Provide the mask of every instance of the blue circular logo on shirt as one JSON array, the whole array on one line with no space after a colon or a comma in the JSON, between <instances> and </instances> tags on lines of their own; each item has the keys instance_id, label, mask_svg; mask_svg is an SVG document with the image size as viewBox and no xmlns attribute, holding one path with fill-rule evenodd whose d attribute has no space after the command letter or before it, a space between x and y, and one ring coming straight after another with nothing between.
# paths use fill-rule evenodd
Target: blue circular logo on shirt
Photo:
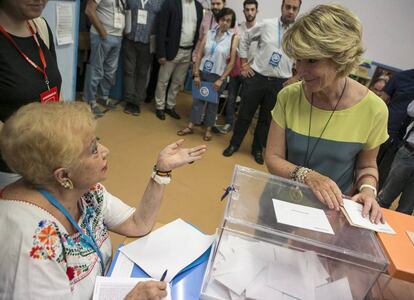
<instances>
[{"instance_id":1,"label":"blue circular logo on shirt","mask_svg":"<svg viewBox=\"0 0 414 300\"><path fill-rule=\"evenodd\" d=\"M210 61L206 61L204 65L205 70L211 71L213 67L213 63Z\"/></svg>"}]
</instances>

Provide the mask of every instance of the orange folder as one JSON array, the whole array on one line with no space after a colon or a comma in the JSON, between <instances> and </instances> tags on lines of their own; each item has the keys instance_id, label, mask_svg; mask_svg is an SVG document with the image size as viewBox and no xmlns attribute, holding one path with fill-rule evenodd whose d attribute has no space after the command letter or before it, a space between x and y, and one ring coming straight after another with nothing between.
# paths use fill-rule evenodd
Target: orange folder
<instances>
[{"instance_id":1,"label":"orange folder","mask_svg":"<svg viewBox=\"0 0 414 300\"><path fill-rule=\"evenodd\" d=\"M396 231L396 235L381 233L376 233L390 262L388 269L388 273L393 277L414 283L414 241L411 240L407 232L414 232L414 216L407 215L383 208L383 213L390 226Z\"/></svg>"}]
</instances>

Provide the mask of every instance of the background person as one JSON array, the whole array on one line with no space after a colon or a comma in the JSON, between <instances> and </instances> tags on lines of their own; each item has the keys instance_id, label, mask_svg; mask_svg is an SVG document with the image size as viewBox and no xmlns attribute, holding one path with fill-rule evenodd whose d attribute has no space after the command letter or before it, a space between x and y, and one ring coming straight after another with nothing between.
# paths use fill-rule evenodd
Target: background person
<instances>
[{"instance_id":1,"label":"background person","mask_svg":"<svg viewBox=\"0 0 414 300\"><path fill-rule=\"evenodd\" d=\"M8 119L0 133L0 150L9 167L22 176L21 179L3 189L0 196L0 238L7 243L7 247L0 247L0 269L8 272L0 272L0 296L5 299L91 299L96 276L104 274L109 265L112 252L108 230L127 236L141 236L150 232L156 219L166 184L170 181L171 170L201 158L207 147L182 148L183 139L164 148L158 156L153 173L145 191L136 208L130 207L111 194L99 183L107 177L109 150L97 141L95 134L96 121L87 104L79 102L49 104L32 103L19 109L12 117ZM159 296L165 295L165 283L152 284L144 284L139 288L146 289L157 288Z\"/></svg>"},{"instance_id":2,"label":"background person","mask_svg":"<svg viewBox=\"0 0 414 300\"><path fill-rule=\"evenodd\" d=\"M410 215L413 213L414 207L414 120L408 127L402 146L399 149L393 161L390 172L385 182L384 187L378 196L378 200L381 207L389 208L395 199L401 194L396 211ZM414 118L414 98L407 108L407 113L409 117Z\"/></svg>"},{"instance_id":3,"label":"background person","mask_svg":"<svg viewBox=\"0 0 414 300\"><path fill-rule=\"evenodd\" d=\"M59 100L62 79L57 64L53 35L47 23L43 18L39 18L47 2L46 0L38 0L34 6L32 0L0 0L0 78L0 94L3 98L0 102L0 129L4 121L20 107L31 102L38 102L52 96ZM0 188L18 179L20 177L10 170L2 158L0 158ZM43 53L46 62L44 71L39 51ZM35 68L27 59L33 62L39 69Z\"/></svg>"},{"instance_id":4,"label":"background person","mask_svg":"<svg viewBox=\"0 0 414 300\"><path fill-rule=\"evenodd\" d=\"M376 189L378 181L376 158L379 147L388 137L386 129L387 119L387 110L384 102L366 87L346 76L359 64L363 52L362 39L362 27L359 20L349 10L338 5L319 5L299 19L283 36L283 48L286 54L296 59L296 68L303 81L288 86L279 93L276 105L272 112L273 118L269 133L266 151L266 164L270 173L307 184L319 200L330 208L338 210L342 202L342 194L353 196L353 200L364 204L362 215L366 216L370 213L370 220L376 223L383 219L381 210L376 200Z\"/></svg>"},{"instance_id":5,"label":"background person","mask_svg":"<svg viewBox=\"0 0 414 300\"><path fill-rule=\"evenodd\" d=\"M216 16L219 26L209 31L201 43L201 48L204 51L199 51L197 59L193 69L194 83L197 88L201 86L201 81L214 82L214 89L220 93L224 90L227 77L233 68L235 62L238 43L238 37L229 30L235 26L236 18L234 11L229 8L223 8ZM193 133L193 126L200 123L204 112L204 123L206 130L203 139L208 142L212 139L211 130L215 122L217 114L218 104L193 98L192 107L189 120L187 127L177 132L178 136L182 136ZM230 57L229 63L227 58Z\"/></svg>"},{"instance_id":6,"label":"background person","mask_svg":"<svg viewBox=\"0 0 414 300\"><path fill-rule=\"evenodd\" d=\"M119 54L121 49L123 32L125 25L125 13L126 5L125 0L88 0L85 11L92 25L90 29L90 37L91 51L88 64L86 69L83 94L83 100L90 105L93 112L98 118L104 115L97 105L97 97L99 102L110 109L116 108L109 100L110 89L114 85L118 66Z\"/></svg>"},{"instance_id":7,"label":"background person","mask_svg":"<svg viewBox=\"0 0 414 300\"><path fill-rule=\"evenodd\" d=\"M282 14L280 18L268 19L246 32L241 39L239 50L242 66L242 75L246 78L244 82L243 97L238 116L229 145L223 152L223 156L232 156L239 148L246 134L256 111L260 106L258 119L254 134L254 138L251 147L251 153L258 164L263 164L264 161L262 152L266 145L267 136L271 120L271 110L275 104L277 94L282 88L285 81L292 76L292 72L293 60L286 55L283 51L281 42L283 35L295 20L300 8L301 0L283 0L281 8ZM259 41L259 47L254 58L251 66L248 62L248 52L252 41Z\"/></svg>"},{"instance_id":8,"label":"background person","mask_svg":"<svg viewBox=\"0 0 414 300\"><path fill-rule=\"evenodd\" d=\"M160 65L161 65L159 72L155 96L156 108L156 116L161 120L165 120L165 113L176 119L180 119L180 115L175 111L176 97L180 89L183 85L191 59L191 53L198 38L198 29L202 19L203 9L200 3L195 0L165 0L160 13L159 18L158 29L156 33L156 47ZM171 82L167 92L167 87L171 78Z\"/></svg>"}]
</instances>

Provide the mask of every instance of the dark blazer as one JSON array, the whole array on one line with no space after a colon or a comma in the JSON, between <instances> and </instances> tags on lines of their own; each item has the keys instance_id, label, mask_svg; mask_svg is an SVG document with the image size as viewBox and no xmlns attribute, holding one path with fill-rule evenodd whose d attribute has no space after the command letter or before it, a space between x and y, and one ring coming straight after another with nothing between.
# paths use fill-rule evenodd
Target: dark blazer
<instances>
[{"instance_id":1,"label":"dark blazer","mask_svg":"<svg viewBox=\"0 0 414 300\"><path fill-rule=\"evenodd\" d=\"M182 0L166 0L163 5L159 14L158 19L156 38L156 45L158 58L165 58L170 61L175 58L179 49L180 40L182 23ZM195 47L199 34L199 30L203 15L203 9L201 4L196 0L194 0L196 6L197 20L196 30L193 42L193 47Z\"/></svg>"}]
</instances>

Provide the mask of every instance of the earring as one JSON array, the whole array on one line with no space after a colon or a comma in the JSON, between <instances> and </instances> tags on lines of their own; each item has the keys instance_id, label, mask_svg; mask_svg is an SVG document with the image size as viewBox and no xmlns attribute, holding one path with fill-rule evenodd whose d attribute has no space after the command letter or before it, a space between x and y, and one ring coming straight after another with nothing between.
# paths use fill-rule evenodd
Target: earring
<instances>
[{"instance_id":1,"label":"earring","mask_svg":"<svg viewBox=\"0 0 414 300\"><path fill-rule=\"evenodd\" d=\"M63 188L71 190L74 188L72 181L68 178L64 180L61 184Z\"/></svg>"}]
</instances>

